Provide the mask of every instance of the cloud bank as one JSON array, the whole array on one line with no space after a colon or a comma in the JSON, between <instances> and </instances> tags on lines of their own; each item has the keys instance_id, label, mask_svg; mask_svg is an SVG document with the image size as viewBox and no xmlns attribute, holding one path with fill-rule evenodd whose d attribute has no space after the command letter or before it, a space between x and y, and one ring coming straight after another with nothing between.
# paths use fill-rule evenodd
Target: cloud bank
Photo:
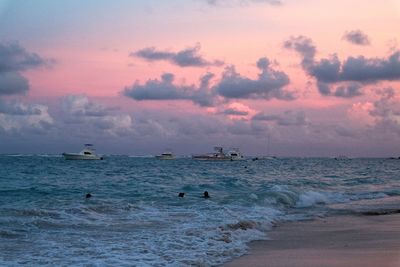
<instances>
[{"instance_id":1,"label":"cloud bank","mask_svg":"<svg viewBox=\"0 0 400 267\"><path fill-rule=\"evenodd\" d=\"M50 61L44 59L37 54L28 52L21 46L17 42L12 43L0 43L0 133L14 135L19 135L26 132L31 133L44 133L53 126L54 121L48 112L48 106L37 104L31 104L27 105L12 97L24 94L29 91L29 81L20 73L27 70L39 68L48 65Z\"/></svg>"},{"instance_id":2,"label":"cloud bank","mask_svg":"<svg viewBox=\"0 0 400 267\"><path fill-rule=\"evenodd\" d=\"M386 58L367 58L363 56L355 57L351 56L341 62L335 53L328 58L323 58L318 61L315 59L316 49L311 39L303 36L297 37L293 37L284 42L284 47L290 49L295 50L302 58L301 65L308 75L316 79L319 92L323 95L331 95L339 97L354 97L362 94L362 87L367 84L377 83L383 81L389 81L400 80L400 51L395 51Z\"/></svg>"},{"instance_id":3,"label":"cloud bank","mask_svg":"<svg viewBox=\"0 0 400 267\"><path fill-rule=\"evenodd\" d=\"M63 112L63 120L66 125L62 126L63 127L69 128L68 125L82 125L73 127L79 130L80 133L85 133L85 136L89 136L94 133L99 134L106 134L114 136L122 136L133 132L133 121L130 115L124 114L115 114L116 108L111 107L106 107L98 103L91 101L86 95L67 95L61 99L61 105Z\"/></svg>"},{"instance_id":4,"label":"cloud bank","mask_svg":"<svg viewBox=\"0 0 400 267\"><path fill-rule=\"evenodd\" d=\"M174 84L175 75L171 73L164 73L161 77L161 79L151 79L142 84L135 82L132 86L124 88L123 94L126 96L139 101L150 100L188 100L201 106L212 106L214 101L212 93L209 88L210 84L210 80L215 76L211 73L206 74L200 78L200 84L199 88L194 85L178 85Z\"/></svg>"},{"instance_id":5,"label":"cloud bank","mask_svg":"<svg viewBox=\"0 0 400 267\"><path fill-rule=\"evenodd\" d=\"M287 74L281 71L274 70L271 66L269 59L264 57L259 59L257 63L257 66L260 72L257 79L253 79L243 76L236 71L234 66L230 66L226 68L219 83L215 87L216 92L221 96L226 98L257 99L270 99L275 98L285 100L292 100L295 98L293 93L284 90L284 87L290 83L290 80Z\"/></svg>"}]
</instances>

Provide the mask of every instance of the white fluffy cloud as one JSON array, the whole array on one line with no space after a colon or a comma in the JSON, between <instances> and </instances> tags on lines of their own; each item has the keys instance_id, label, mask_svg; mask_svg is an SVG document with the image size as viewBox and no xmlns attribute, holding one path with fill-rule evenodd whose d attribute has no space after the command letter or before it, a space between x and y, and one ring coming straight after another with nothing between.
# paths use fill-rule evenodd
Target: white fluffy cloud
<instances>
[{"instance_id":1,"label":"white fluffy cloud","mask_svg":"<svg viewBox=\"0 0 400 267\"><path fill-rule=\"evenodd\" d=\"M1 111L0 109L0 131L7 133L16 133L21 134L25 132L29 132L42 133L47 131L53 126L54 122L53 117L49 114L47 106L36 104L29 106L19 103L15 102L12 104L7 103L8 107L7 112L5 110Z\"/></svg>"},{"instance_id":2,"label":"white fluffy cloud","mask_svg":"<svg viewBox=\"0 0 400 267\"><path fill-rule=\"evenodd\" d=\"M64 112L64 123L72 125L79 125L79 131L89 134L91 130L96 136L100 132L112 135L123 135L133 131L133 120L130 115L124 114L118 114L114 113L119 109L112 107L110 108L90 100L86 95L69 95L62 98L61 105Z\"/></svg>"}]
</instances>

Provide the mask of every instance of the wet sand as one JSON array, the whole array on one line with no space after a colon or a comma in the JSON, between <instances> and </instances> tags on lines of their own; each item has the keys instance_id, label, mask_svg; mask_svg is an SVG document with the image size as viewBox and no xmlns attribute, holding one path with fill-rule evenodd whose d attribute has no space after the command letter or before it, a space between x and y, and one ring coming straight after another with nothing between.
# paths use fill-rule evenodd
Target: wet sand
<instances>
[{"instance_id":1,"label":"wet sand","mask_svg":"<svg viewBox=\"0 0 400 267\"><path fill-rule=\"evenodd\" d=\"M342 215L309 221L293 222L284 223L274 228L268 235L270 240L252 242L248 254L223 265L223 267L259 267L263 266L280 267L356 267L400 267L400 215L397 211L387 214L372 214Z\"/></svg>"}]
</instances>

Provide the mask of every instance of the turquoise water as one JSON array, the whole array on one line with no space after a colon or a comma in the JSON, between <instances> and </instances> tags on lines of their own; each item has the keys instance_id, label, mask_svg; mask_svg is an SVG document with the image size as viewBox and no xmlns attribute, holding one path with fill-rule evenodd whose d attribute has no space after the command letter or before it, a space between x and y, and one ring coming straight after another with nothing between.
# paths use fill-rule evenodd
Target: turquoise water
<instances>
[{"instance_id":1,"label":"turquoise water","mask_svg":"<svg viewBox=\"0 0 400 267\"><path fill-rule=\"evenodd\" d=\"M248 241L266 238L271 227L276 221L297 220L327 215L336 211L331 208L331 204L352 202L357 200L386 198L400 195L400 160L380 159L354 159L350 160L285 158L271 160L222 162L204 162L184 158L171 161L160 161L150 158L138 158L122 156L110 156L102 161L67 161L57 156L41 156L5 155L0 157L0 266L35 265L46 266L60 266L215 266L245 253ZM203 191L209 191L211 198L207 199L202 198ZM179 192L185 192L185 198L178 198ZM85 195L90 192L93 198L86 199Z\"/></svg>"}]
</instances>

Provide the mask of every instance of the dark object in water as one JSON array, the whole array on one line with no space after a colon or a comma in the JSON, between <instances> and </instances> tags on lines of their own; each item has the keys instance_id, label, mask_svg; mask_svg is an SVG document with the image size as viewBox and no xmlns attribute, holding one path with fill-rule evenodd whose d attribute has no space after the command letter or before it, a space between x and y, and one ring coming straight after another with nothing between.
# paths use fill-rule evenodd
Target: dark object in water
<instances>
[{"instance_id":1,"label":"dark object in water","mask_svg":"<svg viewBox=\"0 0 400 267\"><path fill-rule=\"evenodd\" d=\"M204 194L204 198L210 198L208 191L204 191L203 196Z\"/></svg>"},{"instance_id":2,"label":"dark object in water","mask_svg":"<svg viewBox=\"0 0 400 267\"><path fill-rule=\"evenodd\" d=\"M91 198L93 196L89 193L87 193L86 196L86 198Z\"/></svg>"},{"instance_id":3,"label":"dark object in water","mask_svg":"<svg viewBox=\"0 0 400 267\"><path fill-rule=\"evenodd\" d=\"M186 193L180 192L178 195L178 197L182 197L183 198L185 194Z\"/></svg>"}]
</instances>

